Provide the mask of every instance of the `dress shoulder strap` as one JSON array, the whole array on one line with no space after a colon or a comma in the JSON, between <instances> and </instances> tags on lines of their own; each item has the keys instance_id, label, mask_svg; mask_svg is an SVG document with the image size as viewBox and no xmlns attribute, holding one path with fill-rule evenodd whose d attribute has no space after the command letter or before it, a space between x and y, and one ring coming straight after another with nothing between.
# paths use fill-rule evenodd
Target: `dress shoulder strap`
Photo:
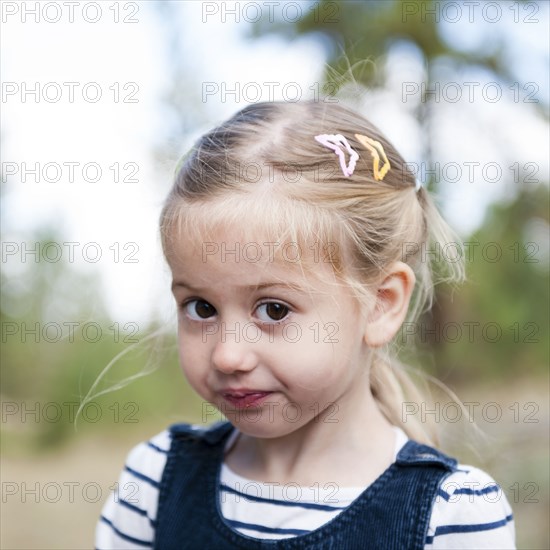
<instances>
[{"instance_id":1,"label":"dress shoulder strap","mask_svg":"<svg viewBox=\"0 0 550 550\"><path fill-rule=\"evenodd\" d=\"M200 426L187 423L180 423L174 424L169 427L169 431L172 438L180 440L200 440L212 445L220 442L230 431L233 427L231 423L227 421L221 421L208 426Z\"/></svg>"},{"instance_id":2,"label":"dress shoulder strap","mask_svg":"<svg viewBox=\"0 0 550 550\"><path fill-rule=\"evenodd\" d=\"M457 470L457 460L430 446L419 443L413 440L409 440L401 449L398 453L396 459L396 463L403 466L422 465L430 465L441 466L442 468L452 472Z\"/></svg>"}]
</instances>

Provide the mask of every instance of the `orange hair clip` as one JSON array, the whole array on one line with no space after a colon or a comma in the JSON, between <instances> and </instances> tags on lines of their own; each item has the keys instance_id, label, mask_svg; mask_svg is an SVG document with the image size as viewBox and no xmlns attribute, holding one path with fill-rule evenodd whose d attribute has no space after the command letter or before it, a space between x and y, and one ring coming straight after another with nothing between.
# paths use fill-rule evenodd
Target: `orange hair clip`
<instances>
[{"instance_id":1,"label":"orange hair clip","mask_svg":"<svg viewBox=\"0 0 550 550\"><path fill-rule=\"evenodd\" d=\"M391 165L388 159L381 143L366 136L359 134L355 134L356 139L366 148L369 150L373 158L373 171L375 180L380 181L383 179L390 169ZM380 169L380 161L382 158L383 164Z\"/></svg>"}]
</instances>

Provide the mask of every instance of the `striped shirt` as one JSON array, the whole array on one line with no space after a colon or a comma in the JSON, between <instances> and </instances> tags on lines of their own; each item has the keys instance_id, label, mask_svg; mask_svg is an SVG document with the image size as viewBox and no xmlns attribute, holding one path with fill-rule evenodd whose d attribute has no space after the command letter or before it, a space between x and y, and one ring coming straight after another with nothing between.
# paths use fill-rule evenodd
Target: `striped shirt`
<instances>
[{"instance_id":1,"label":"striped shirt","mask_svg":"<svg viewBox=\"0 0 550 550\"><path fill-rule=\"evenodd\" d=\"M291 484L262 483L241 477L222 464L220 476L219 496L222 514L230 527L247 536L264 539L283 539L305 534L322 526L343 511L364 491L365 487L340 488L335 484L317 484L307 487ZM486 472L472 466L459 464L457 470L443 480L433 507L424 548L430 550L461 548L490 548L502 550L515 549L515 529L511 508L502 490ZM141 549L153 547L159 487L170 444L170 434L166 430L145 443L138 444L129 454L117 488L106 502L96 529L96 546L97 550L120 549ZM399 428L395 427L397 437L394 458L407 440L406 434ZM234 430L227 442L227 448L232 445L238 433Z\"/></svg>"}]
</instances>

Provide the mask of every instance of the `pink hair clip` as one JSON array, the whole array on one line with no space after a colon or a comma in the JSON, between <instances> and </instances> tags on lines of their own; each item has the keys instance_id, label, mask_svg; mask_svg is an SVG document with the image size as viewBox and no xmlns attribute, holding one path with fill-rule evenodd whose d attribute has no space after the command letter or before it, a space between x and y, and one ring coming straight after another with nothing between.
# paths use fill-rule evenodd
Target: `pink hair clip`
<instances>
[{"instance_id":1,"label":"pink hair clip","mask_svg":"<svg viewBox=\"0 0 550 550\"><path fill-rule=\"evenodd\" d=\"M334 151L338 155L342 172L347 178L353 174L359 156L357 152L352 149L345 137L340 134L322 134L315 136L315 140L324 146ZM350 156L348 165L346 167L344 151L342 148L344 146Z\"/></svg>"}]
</instances>

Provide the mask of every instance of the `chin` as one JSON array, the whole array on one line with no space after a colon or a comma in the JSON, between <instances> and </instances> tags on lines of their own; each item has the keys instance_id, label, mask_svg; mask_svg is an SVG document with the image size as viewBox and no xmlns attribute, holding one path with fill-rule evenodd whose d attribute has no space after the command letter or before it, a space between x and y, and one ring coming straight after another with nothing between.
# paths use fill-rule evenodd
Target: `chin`
<instances>
[{"instance_id":1,"label":"chin","mask_svg":"<svg viewBox=\"0 0 550 550\"><path fill-rule=\"evenodd\" d=\"M286 421L282 419L272 419L271 421L267 418L254 421L252 417L246 418L242 413L239 415L227 415L228 420L242 433L249 436L265 439L273 439L286 436L294 432L302 426L298 424L290 424Z\"/></svg>"}]
</instances>

